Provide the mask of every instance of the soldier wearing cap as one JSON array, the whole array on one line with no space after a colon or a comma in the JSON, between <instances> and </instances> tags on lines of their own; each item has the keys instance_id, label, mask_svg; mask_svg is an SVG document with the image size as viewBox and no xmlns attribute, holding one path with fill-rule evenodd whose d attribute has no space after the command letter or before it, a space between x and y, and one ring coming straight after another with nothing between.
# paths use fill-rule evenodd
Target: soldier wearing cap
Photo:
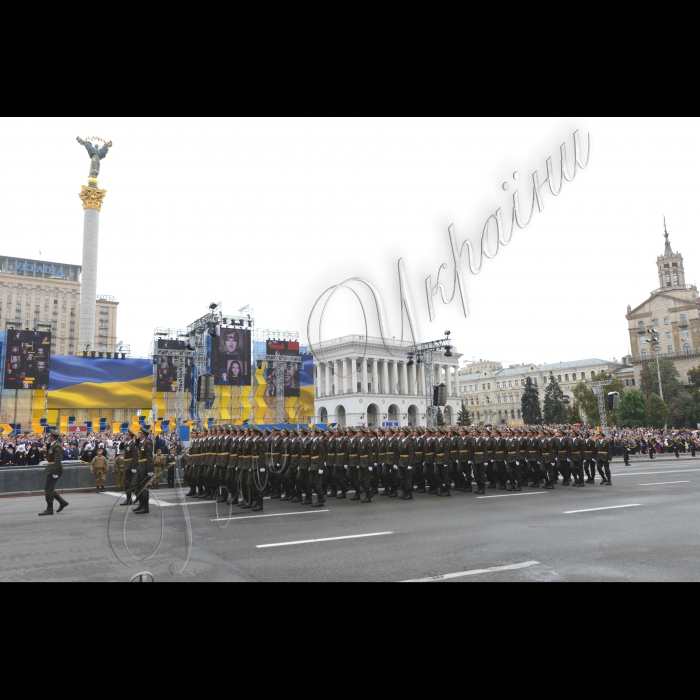
<instances>
[{"instance_id":1,"label":"soldier wearing cap","mask_svg":"<svg viewBox=\"0 0 700 700\"><path fill-rule=\"evenodd\" d=\"M280 451L278 480L280 492L280 500L285 500L289 501L292 497L287 489L286 482L286 478L289 466L289 461L290 429L286 427L280 431Z\"/></svg>"},{"instance_id":2,"label":"soldier wearing cap","mask_svg":"<svg viewBox=\"0 0 700 700\"><path fill-rule=\"evenodd\" d=\"M120 506L125 507L133 506L133 497L135 490L135 483L138 469L134 465L134 460L139 458L136 447L136 433L130 429L127 434L129 439L124 445L125 477L125 489L127 500Z\"/></svg>"},{"instance_id":3,"label":"soldier wearing cap","mask_svg":"<svg viewBox=\"0 0 700 700\"><path fill-rule=\"evenodd\" d=\"M513 429L507 432L506 445L506 457L507 471L510 481L507 487L508 491L521 492L522 472L520 444Z\"/></svg>"},{"instance_id":4,"label":"soldier wearing cap","mask_svg":"<svg viewBox=\"0 0 700 700\"><path fill-rule=\"evenodd\" d=\"M531 483L531 488L540 488L542 479L540 465L540 440L538 431L533 428L528 428L527 447L528 476ZM529 480L525 477L525 484Z\"/></svg>"},{"instance_id":5,"label":"soldier wearing cap","mask_svg":"<svg viewBox=\"0 0 700 700\"><path fill-rule=\"evenodd\" d=\"M573 429L570 436L570 455L572 467L572 471L575 481L575 487L585 488L583 463L584 461L584 442L581 438L580 434Z\"/></svg>"},{"instance_id":6,"label":"soldier wearing cap","mask_svg":"<svg viewBox=\"0 0 700 700\"><path fill-rule=\"evenodd\" d=\"M310 436L310 431L306 428L302 428L300 442L300 457L296 483L298 497L304 496L301 505L306 506L313 506L312 489L312 485L310 482L310 475L312 444L312 439Z\"/></svg>"},{"instance_id":7,"label":"soldier wearing cap","mask_svg":"<svg viewBox=\"0 0 700 700\"><path fill-rule=\"evenodd\" d=\"M47 459L45 490L45 496L47 508L39 517L54 516L54 500L58 501L60 507L57 512L60 513L70 505L63 498L55 493L58 481L63 474L63 468L62 464L63 454L62 434L56 430L50 431L48 440L49 444Z\"/></svg>"},{"instance_id":8,"label":"soldier wearing cap","mask_svg":"<svg viewBox=\"0 0 700 700\"><path fill-rule=\"evenodd\" d=\"M317 502L312 504L312 508L319 508L326 504L326 491L322 481L327 468L328 453L324 438L325 432L321 427L314 428L314 436L311 442L311 454L309 472L309 491L315 491L317 498Z\"/></svg>"},{"instance_id":9,"label":"soldier wearing cap","mask_svg":"<svg viewBox=\"0 0 700 700\"><path fill-rule=\"evenodd\" d=\"M590 432L586 431L584 434L583 445L584 466L587 479L586 483L589 484L595 485L595 481L597 458L597 445Z\"/></svg>"},{"instance_id":10,"label":"soldier wearing cap","mask_svg":"<svg viewBox=\"0 0 700 700\"><path fill-rule=\"evenodd\" d=\"M426 484L426 475L424 470L425 454L425 431L420 427L416 427L413 432L413 439L415 462L415 466L413 474L414 482L416 493L423 494L427 493Z\"/></svg>"},{"instance_id":11,"label":"soldier wearing cap","mask_svg":"<svg viewBox=\"0 0 700 700\"><path fill-rule=\"evenodd\" d=\"M500 490L505 491L507 479L507 454L506 452L507 442L500 430L493 428L491 433L490 446L491 456L492 462L489 477L490 481L489 488L494 490L498 486Z\"/></svg>"},{"instance_id":12,"label":"soldier wearing cap","mask_svg":"<svg viewBox=\"0 0 700 700\"><path fill-rule=\"evenodd\" d=\"M385 446L386 454L384 458L384 464L382 468L382 479L385 487L385 493L383 495L394 499L398 498L398 493L397 489L398 485L398 451L397 446L399 441L398 432L393 428L387 428L386 433ZM386 490L389 489L388 494Z\"/></svg>"},{"instance_id":13,"label":"soldier wearing cap","mask_svg":"<svg viewBox=\"0 0 700 700\"><path fill-rule=\"evenodd\" d=\"M441 497L451 497L451 480L449 475L450 457L450 447L448 439L448 431L443 428L437 428L438 437L436 441L436 457L434 474L436 478L436 483Z\"/></svg>"},{"instance_id":14,"label":"soldier wearing cap","mask_svg":"<svg viewBox=\"0 0 700 700\"><path fill-rule=\"evenodd\" d=\"M459 458L459 468L458 472L461 483L460 490L464 493L473 493L472 483L473 483L472 469L473 463L472 456L472 440L466 427L457 426L458 434L456 441Z\"/></svg>"},{"instance_id":15,"label":"soldier wearing cap","mask_svg":"<svg viewBox=\"0 0 700 700\"><path fill-rule=\"evenodd\" d=\"M571 470L571 451L570 439L565 436L563 430L558 430L556 434L556 439L554 443L556 450L556 457L557 469L563 478L562 486L570 486ZM555 483L558 483L558 473L556 476Z\"/></svg>"},{"instance_id":16,"label":"soldier wearing cap","mask_svg":"<svg viewBox=\"0 0 700 700\"><path fill-rule=\"evenodd\" d=\"M267 462L270 473L270 496L272 500L280 500L282 496L283 449L282 449L284 441L279 428L274 427L271 436L266 444L267 458Z\"/></svg>"},{"instance_id":17,"label":"soldier wearing cap","mask_svg":"<svg viewBox=\"0 0 700 700\"><path fill-rule=\"evenodd\" d=\"M337 428L333 430L329 427L327 431L327 442L326 440L327 452L326 469L323 477L328 497L337 499L338 493L338 489L335 477L335 467L340 439L340 435Z\"/></svg>"},{"instance_id":18,"label":"soldier wearing cap","mask_svg":"<svg viewBox=\"0 0 700 700\"><path fill-rule=\"evenodd\" d=\"M490 437L488 433L484 428L481 432L475 428L471 442L470 459L475 481L477 485L476 495L484 495L486 487L486 471L489 461L489 451Z\"/></svg>"},{"instance_id":19,"label":"soldier wearing cap","mask_svg":"<svg viewBox=\"0 0 700 700\"><path fill-rule=\"evenodd\" d=\"M413 473L415 466L415 451L408 427L399 429L399 438L396 445L397 451L398 481L403 493L400 499L406 501L413 500Z\"/></svg>"},{"instance_id":20,"label":"soldier wearing cap","mask_svg":"<svg viewBox=\"0 0 700 700\"><path fill-rule=\"evenodd\" d=\"M140 505L134 512L137 515L147 515L149 512L149 502L150 496L148 487L154 475L153 458L153 446L150 439L150 430L143 425L139 430L138 441L132 464L136 465L137 473L137 482L135 496Z\"/></svg>"},{"instance_id":21,"label":"soldier wearing cap","mask_svg":"<svg viewBox=\"0 0 700 700\"><path fill-rule=\"evenodd\" d=\"M250 428L246 428L243 433L243 438L239 440L238 453L238 461L237 480L240 490L240 497L239 506L242 510L253 508L249 485L249 474L251 466L253 449L252 436L252 432Z\"/></svg>"},{"instance_id":22,"label":"soldier wearing cap","mask_svg":"<svg viewBox=\"0 0 700 700\"><path fill-rule=\"evenodd\" d=\"M229 499L229 470L231 446L233 440L231 431L233 429L231 425L224 425L222 428L223 435L220 440L217 450L218 488L218 494L217 503L222 504L227 503Z\"/></svg>"},{"instance_id":23,"label":"soldier wearing cap","mask_svg":"<svg viewBox=\"0 0 700 700\"><path fill-rule=\"evenodd\" d=\"M606 438L603 434L598 435L596 450L598 471L602 479L601 485L606 486L612 486L610 464L613 458L613 449L611 441Z\"/></svg>"},{"instance_id":24,"label":"soldier wearing cap","mask_svg":"<svg viewBox=\"0 0 700 700\"><path fill-rule=\"evenodd\" d=\"M225 502L228 506L238 505L238 494L239 490L238 485L237 471L238 465L238 453L239 441L242 435L242 430L234 426L230 426L230 441L228 441L228 457L224 459L227 461L226 478L226 489L228 496Z\"/></svg>"},{"instance_id":25,"label":"soldier wearing cap","mask_svg":"<svg viewBox=\"0 0 700 700\"><path fill-rule=\"evenodd\" d=\"M373 428L368 428L368 436L373 454L371 460L374 464L372 474L372 493L373 497L379 494L379 489L382 470L379 463L379 431Z\"/></svg>"},{"instance_id":26,"label":"soldier wearing cap","mask_svg":"<svg viewBox=\"0 0 700 700\"><path fill-rule=\"evenodd\" d=\"M265 492L268 482L269 475L267 467L266 456L266 450L263 430L257 426L253 426L250 431L251 435L249 442L250 446L251 458L248 473L249 508L254 512L262 512Z\"/></svg>"},{"instance_id":27,"label":"soldier wearing cap","mask_svg":"<svg viewBox=\"0 0 700 700\"><path fill-rule=\"evenodd\" d=\"M297 484L298 472L301 454L300 431L293 429L290 432L290 439L287 445L287 459L288 463L284 479L286 495L282 500L286 502L298 503L302 503L302 493Z\"/></svg>"},{"instance_id":28,"label":"soldier wearing cap","mask_svg":"<svg viewBox=\"0 0 700 700\"><path fill-rule=\"evenodd\" d=\"M427 427L425 431L424 440L424 457L423 474L427 484L429 495L439 495L439 488L435 471L436 447L436 438L434 429Z\"/></svg>"},{"instance_id":29,"label":"soldier wearing cap","mask_svg":"<svg viewBox=\"0 0 700 700\"><path fill-rule=\"evenodd\" d=\"M368 504L372 503L373 492L372 477L374 470L374 450L368 437L367 431L363 428L358 428L357 461L358 466L357 473L357 494L362 489L364 496L361 500L362 504ZM355 498L351 500L360 500Z\"/></svg>"}]
</instances>

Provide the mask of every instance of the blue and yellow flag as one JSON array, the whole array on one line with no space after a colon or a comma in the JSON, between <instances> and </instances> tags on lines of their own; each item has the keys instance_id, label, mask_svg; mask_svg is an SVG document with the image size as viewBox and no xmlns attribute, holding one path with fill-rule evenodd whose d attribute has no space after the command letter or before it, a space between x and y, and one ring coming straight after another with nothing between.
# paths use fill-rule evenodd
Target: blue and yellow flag
<instances>
[{"instance_id":1,"label":"blue and yellow flag","mask_svg":"<svg viewBox=\"0 0 700 700\"><path fill-rule=\"evenodd\" d=\"M48 401L50 409L108 409L113 408L150 409L152 403L153 365L151 360L136 359L124 360L108 360L63 356L52 356L51 361L50 380Z\"/></svg>"}]
</instances>

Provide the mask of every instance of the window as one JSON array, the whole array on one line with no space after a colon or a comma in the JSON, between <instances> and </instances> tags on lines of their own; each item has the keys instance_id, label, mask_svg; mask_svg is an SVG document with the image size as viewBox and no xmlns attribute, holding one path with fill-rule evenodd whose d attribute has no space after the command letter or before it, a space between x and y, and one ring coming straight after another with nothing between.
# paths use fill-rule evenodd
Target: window
<instances>
[{"instance_id":1,"label":"window","mask_svg":"<svg viewBox=\"0 0 700 700\"><path fill-rule=\"evenodd\" d=\"M511 380L509 383L509 388L512 388L513 384Z\"/></svg>"},{"instance_id":2,"label":"window","mask_svg":"<svg viewBox=\"0 0 700 700\"><path fill-rule=\"evenodd\" d=\"M497 402L500 406L501 402L501 398L499 397L497 401Z\"/></svg>"},{"instance_id":3,"label":"window","mask_svg":"<svg viewBox=\"0 0 700 700\"><path fill-rule=\"evenodd\" d=\"M675 286L679 286L679 275L677 271L674 271L673 275L674 279L674 282Z\"/></svg>"},{"instance_id":4,"label":"window","mask_svg":"<svg viewBox=\"0 0 700 700\"><path fill-rule=\"evenodd\" d=\"M647 338L641 338L640 341L641 344L646 344L647 342Z\"/></svg>"},{"instance_id":5,"label":"window","mask_svg":"<svg viewBox=\"0 0 700 700\"><path fill-rule=\"evenodd\" d=\"M545 376L543 379L543 384L546 385L548 380L549 379Z\"/></svg>"},{"instance_id":6,"label":"window","mask_svg":"<svg viewBox=\"0 0 700 700\"><path fill-rule=\"evenodd\" d=\"M569 374L565 375L565 381L568 382L569 382L569 375L567 375Z\"/></svg>"},{"instance_id":7,"label":"window","mask_svg":"<svg viewBox=\"0 0 700 700\"><path fill-rule=\"evenodd\" d=\"M692 354L691 351L691 347L689 344L685 344L684 347L684 353L686 356L690 356Z\"/></svg>"},{"instance_id":8,"label":"window","mask_svg":"<svg viewBox=\"0 0 700 700\"><path fill-rule=\"evenodd\" d=\"M668 348L668 355L673 354L673 348L674 347L670 346Z\"/></svg>"},{"instance_id":9,"label":"window","mask_svg":"<svg viewBox=\"0 0 700 700\"><path fill-rule=\"evenodd\" d=\"M573 374L573 380L574 382L577 381L577 374Z\"/></svg>"},{"instance_id":10,"label":"window","mask_svg":"<svg viewBox=\"0 0 700 700\"><path fill-rule=\"evenodd\" d=\"M647 360L648 358L648 351L646 350L642 350L642 358L643 360Z\"/></svg>"},{"instance_id":11,"label":"window","mask_svg":"<svg viewBox=\"0 0 700 700\"><path fill-rule=\"evenodd\" d=\"M586 378L586 374L584 371L581 375L582 380L585 380Z\"/></svg>"},{"instance_id":12,"label":"window","mask_svg":"<svg viewBox=\"0 0 700 700\"><path fill-rule=\"evenodd\" d=\"M690 338L690 332L688 331L683 331L682 334L682 339L685 340Z\"/></svg>"},{"instance_id":13,"label":"window","mask_svg":"<svg viewBox=\"0 0 700 700\"><path fill-rule=\"evenodd\" d=\"M630 380L626 380L626 387L629 387L630 385Z\"/></svg>"},{"instance_id":14,"label":"window","mask_svg":"<svg viewBox=\"0 0 700 700\"><path fill-rule=\"evenodd\" d=\"M664 325L669 326L670 324L670 319L669 317L665 317L664 320Z\"/></svg>"},{"instance_id":15,"label":"window","mask_svg":"<svg viewBox=\"0 0 700 700\"><path fill-rule=\"evenodd\" d=\"M501 382L497 383L497 389L500 389L501 387L500 383Z\"/></svg>"},{"instance_id":16,"label":"window","mask_svg":"<svg viewBox=\"0 0 700 700\"><path fill-rule=\"evenodd\" d=\"M491 389L491 385L490 383L487 385L488 387L489 392Z\"/></svg>"},{"instance_id":17,"label":"window","mask_svg":"<svg viewBox=\"0 0 700 700\"><path fill-rule=\"evenodd\" d=\"M653 321L653 326L655 327L659 327L659 321L660 320L656 319L654 320Z\"/></svg>"},{"instance_id":18,"label":"window","mask_svg":"<svg viewBox=\"0 0 700 700\"><path fill-rule=\"evenodd\" d=\"M670 272L667 272L666 275L666 281L668 286L671 286L671 276Z\"/></svg>"},{"instance_id":19,"label":"window","mask_svg":"<svg viewBox=\"0 0 700 700\"><path fill-rule=\"evenodd\" d=\"M682 327L688 325L688 318L686 314L681 314L680 319L680 324L678 324Z\"/></svg>"},{"instance_id":20,"label":"window","mask_svg":"<svg viewBox=\"0 0 700 700\"><path fill-rule=\"evenodd\" d=\"M666 335L667 340L671 340L672 338L672 333L670 332L669 331Z\"/></svg>"}]
</instances>

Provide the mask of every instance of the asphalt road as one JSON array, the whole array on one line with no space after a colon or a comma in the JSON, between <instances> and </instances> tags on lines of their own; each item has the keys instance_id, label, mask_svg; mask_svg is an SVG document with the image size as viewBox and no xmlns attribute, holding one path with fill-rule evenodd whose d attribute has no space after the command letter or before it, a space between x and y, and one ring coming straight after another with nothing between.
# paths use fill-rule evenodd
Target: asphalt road
<instances>
[{"instance_id":1,"label":"asphalt road","mask_svg":"<svg viewBox=\"0 0 700 700\"><path fill-rule=\"evenodd\" d=\"M553 492L525 489L521 496L487 490L486 498L456 493L449 499L418 495L412 503L376 497L372 505L332 500L320 511L268 500L261 518L243 510L189 500L185 510L174 491L157 491L163 507L153 506L149 517L129 516L126 522L116 494L67 496L72 506L62 515L41 519L35 516L45 507L41 498L0 499L0 581L128 581L136 573L148 571L160 582L214 581L219 582L399 582L446 578L443 582L700 581L700 547L696 528L700 511L700 460L659 459L634 461L629 469L620 462L613 465L613 487L588 486L584 489L559 487ZM192 532L192 547L188 558L187 533Z\"/></svg>"}]
</instances>

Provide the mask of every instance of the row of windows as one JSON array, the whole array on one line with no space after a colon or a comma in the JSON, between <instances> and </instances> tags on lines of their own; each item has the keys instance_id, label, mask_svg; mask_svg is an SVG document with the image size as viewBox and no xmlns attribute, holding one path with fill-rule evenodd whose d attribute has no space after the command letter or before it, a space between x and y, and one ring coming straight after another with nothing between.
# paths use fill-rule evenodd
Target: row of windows
<instances>
[{"instance_id":1,"label":"row of windows","mask_svg":"<svg viewBox=\"0 0 700 700\"><path fill-rule=\"evenodd\" d=\"M587 374L590 374L590 379L593 379L595 372L583 372L579 373L567 374L557 376L557 382L561 383L578 382L580 377L581 382L587 380ZM526 378L519 380L513 380L506 382L496 382L496 389L501 390L515 388L524 388L526 385ZM479 391L479 384L475 385L462 385L461 389L461 393L473 393ZM491 391L491 383L485 383L481 385L483 391ZM532 377L535 388L539 386L539 380ZM546 385L549 379L546 375L542 382Z\"/></svg>"},{"instance_id":2,"label":"row of windows","mask_svg":"<svg viewBox=\"0 0 700 700\"><path fill-rule=\"evenodd\" d=\"M688 316L685 314L681 314L679 318L679 326L684 326L688 325ZM638 333L644 333L647 331L645 322L641 321L638 324ZM664 326L671 326L671 321L670 317L664 317ZM658 319L653 319L653 326L656 328L660 327L660 323Z\"/></svg>"},{"instance_id":3,"label":"row of windows","mask_svg":"<svg viewBox=\"0 0 700 700\"><path fill-rule=\"evenodd\" d=\"M685 344L683 347L683 354L686 356L690 356L693 354L691 345ZM646 360L649 359L649 352L645 348L642 352L642 359ZM674 348L670 345L667 350L668 354L671 355L676 354Z\"/></svg>"}]
</instances>

